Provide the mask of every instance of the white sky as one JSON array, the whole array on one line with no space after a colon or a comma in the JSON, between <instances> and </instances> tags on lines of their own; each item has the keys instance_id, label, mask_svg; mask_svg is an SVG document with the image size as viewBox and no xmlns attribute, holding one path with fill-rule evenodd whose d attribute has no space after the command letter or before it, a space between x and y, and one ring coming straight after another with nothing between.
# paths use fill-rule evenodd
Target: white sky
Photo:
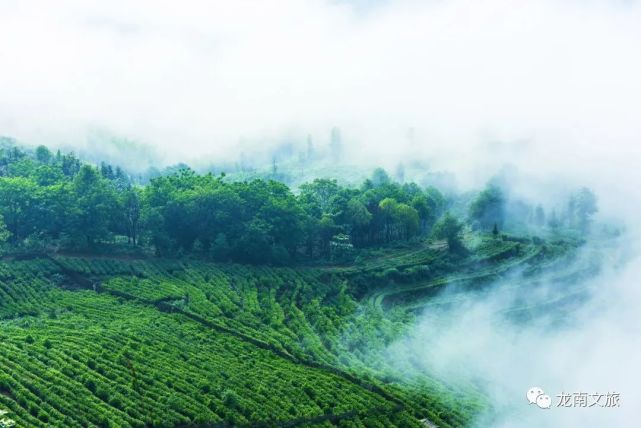
<instances>
[{"instance_id":1,"label":"white sky","mask_svg":"<svg viewBox=\"0 0 641 428\"><path fill-rule=\"evenodd\" d=\"M527 172L556 180L561 173L606 195L614 189L639 194L634 183L641 182L638 166L641 156L641 3L626 1L532 0L354 1L180 1L56 1L0 0L0 133L30 144L82 146L91 132L104 131L154 147L170 163L227 160L292 139L303 142L309 132L318 146L327 143L331 126L340 126L347 148L346 161L390 166L399 161L430 157L432 167L456 172L462 185L479 186L507 160ZM413 144L407 137L409 128L415 129Z\"/></svg>"},{"instance_id":2,"label":"white sky","mask_svg":"<svg viewBox=\"0 0 641 428\"><path fill-rule=\"evenodd\" d=\"M317 142L327 141L331 126L339 126L349 147L350 159L379 163L430 156L437 166L467 173L467 181L478 186L506 160L559 186L563 176L595 187L604 211L615 211L638 224L641 198L641 7L637 1L524 0L342 1L180 1L0 0L0 133L30 143L82 145L91 129L105 130L154 147L172 157L173 162L236 157L239 139L245 141L244 150L311 133ZM618 284L623 297L611 308L621 313L638 313L638 262ZM585 342L624 356L625 367L638 352L638 332L608 341L592 342L588 334ZM412 146L405 137L410 126L417 136ZM583 368L601 368L608 362L601 359ZM622 374L638 377L638 367Z\"/></svg>"},{"instance_id":3,"label":"white sky","mask_svg":"<svg viewBox=\"0 0 641 428\"><path fill-rule=\"evenodd\" d=\"M365 147L373 158L406 154L408 127L416 129L416 150L432 155L445 149L457 156L483 139L524 140L557 148L633 146L641 135L641 7L635 2L521 0L356 2L301 1L297 0L212 2L208 1L56 1L0 0L0 133L30 142L82 142L88 129L99 128L151 145L185 160L204 155L228 156L240 138L258 144L276 141L283 136L313 134L320 141L326 140L332 125L340 126L354 153L363 154Z\"/></svg>"}]
</instances>

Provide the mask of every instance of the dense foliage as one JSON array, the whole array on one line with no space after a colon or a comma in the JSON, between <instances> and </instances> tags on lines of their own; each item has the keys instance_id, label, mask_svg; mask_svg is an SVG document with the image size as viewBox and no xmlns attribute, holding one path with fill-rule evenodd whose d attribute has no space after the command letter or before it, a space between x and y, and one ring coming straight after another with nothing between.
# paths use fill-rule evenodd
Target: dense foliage
<instances>
[{"instance_id":1,"label":"dense foliage","mask_svg":"<svg viewBox=\"0 0 641 428\"><path fill-rule=\"evenodd\" d=\"M53 153L43 146L31 151L0 145L0 337L0 428L13 422L20 426L270 426L421 427L432 423L442 427L467 426L489 405L474 385L454 385L388 355L389 346L408 332L419 311L435 305L450 305L507 277L512 287L536 287L537 282L557 283L568 295L553 304L575 301L582 291L567 286L594 268L572 264L573 250L584 241L575 232L586 232L597 209L595 196L586 188L572 195L565 210L546 215L543 207L511 202L505 191L493 184L477 194L445 196L435 188L394 182L379 168L359 187L342 187L336 180L317 179L293 191L281 182L258 179L241 182L180 167L143 185L133 185L125 171L102 163L99 168L82 162L71 154ZM510 309L511 316L528 317L536 304ZM515 234L507 225L527 222L526 233ZM456 286L441 294L446 285Z\"/></svg>"},{"instance_id":2,"label":"dense foliage","mask_svg":"<svg viewBox=\"0 0 641 428\"><path fill-rule=\"evenodd\" d=\"M331 179L318 179L300 186L295 193L281 182L259 179L241 182L226 180L225 175L199 174L186 167L152 179L146 186L133 185L125 171L103 163L98 168L82 162L72 154L53 153L43 145L29 152L4 143L0 148L0 245L6 241L12 250L40 251L70 249L94 252L106 243L127 243L138 251L152 251L161 256L192 255L211 260L260 264L289 265L292 260L329 260L346 263L354 259L356 250L426 236L447 240L453 250L459 248L460 234L466 225L451 213L441 218L454 202L433 187L422 188L413 183L400 184L391 180L384 170L379 169L359 187L346 187ZM532 227L556 229L563 225L585 232L597 208L595 196L587 189L582 189L570 197L566 211L560 214L553 211L548 220L541 205L534 208L519 201L511 207L501 187L492 184L469 202L468 213L457 212L473 229L501 231L510 216L513 224L527 222Z\"/></svg>"},{"instance_id":3,"label":"dense foliage","mask_svg":"<svg viewBox=\"0 0 641 428\"><path fill-rule=\"evenodd\" d=\"M339 260L349 256L352 248L403 240L427 233L447 204L443 195L435 188L421 189L416 184L396 184L380 169L358 189L340 186L335 180L317 179L300 187L297 196L284 184L274 181L256 180L245 182L227 182L223 175L200 175L187 168L153 179L146 187L133 186L123 171L104 164L97 168L81 162L71 154L53 154L43 145L30 154L15 147L0 150L0 238L9 241L13 247L47 247L93 249L100 243L126 240L129 244L153 249L158 255L195 254L221 261L230 260L251 263L285 264L292 258L333 258Z\"/></svg>"},{"instance_id":4,"label":"dense foliage","mask_svg":"<svg viewBox=\"0 0 641 428\"><path fill-rule=\"evenodd\" d=\"M25 262L0 263L0 308L3 344L0 348L0 405L19 426L101 427L146 426L195 426L225 422L227 426L282 426L285 422L300 425L319 417L321 422L329 416L353 421L344 426L362 426L367 419L378 420L379 427L391 423L415 427L390 396L370 390L358 381L321 366L304 365L292 358L285 358L267 347L260 346L233 330L217 331L184 315L163 313L152 306L90 290L69 291L64 288L79 285L67 276L58 264L47 259ZM164 270L161 265L140 264L139 267L158 274Z\"/></svg>"},{"instance_id":5,"label":"dense foliage","mask_svg":"<svg viewBox=\"0 0 641 428\"><path fill-rule=\"evenodd\" d=\"M472 385L452 387L440 379L397 365L386 353L386 348L408 330L420 305L449 304L460 297L452 292L436 299L433 290L456 282L458 290L477 289L503 275L513 279L516 271L534 279L551 264L570 266L564 258L576 244L566 241L544 243L506 235L499 239L488 235L467 235L460 244L469 249L465 254L447 252L441 245L404 243L384 249L370 249L355 265L317 268L278 268L171 259L94 258L61 256L0 262L0 320L3 344L0 355L0 408L22 426L346 426L418 426L423 418L442 427L466 426L488 405Z\"/></svg>"}]
</instances>

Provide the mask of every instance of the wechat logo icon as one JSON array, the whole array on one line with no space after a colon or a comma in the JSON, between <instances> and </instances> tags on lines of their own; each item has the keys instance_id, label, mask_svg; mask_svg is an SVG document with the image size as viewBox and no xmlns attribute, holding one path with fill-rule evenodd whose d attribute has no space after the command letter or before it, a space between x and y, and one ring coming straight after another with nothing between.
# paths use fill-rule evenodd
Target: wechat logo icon
<instances>
[{"instance_id":1,"label":"wechat logo icon","mask_svg":"<svg viewBox=\"0 0 641 428\"><path fill-rule=\"evenodd\" d=\"M547 395L544 392L541 387L532 387L526 392L526 397L529 405L536 404L539 408L544 409L550 409L551 405L551 398Z\"/></svg>"}]
</instances>

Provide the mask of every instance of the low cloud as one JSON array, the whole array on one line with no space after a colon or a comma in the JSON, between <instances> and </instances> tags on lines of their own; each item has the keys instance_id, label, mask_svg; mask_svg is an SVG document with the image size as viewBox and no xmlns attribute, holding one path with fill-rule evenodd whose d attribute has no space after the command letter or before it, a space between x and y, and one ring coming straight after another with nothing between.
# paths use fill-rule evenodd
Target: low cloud
<instances>
[{"instance_id":1,"label":"low cloud","mask_svg":"<svg viewBox=\"0 0 641 428\"><path fill-rule=\"evenodd\" d=\"M0 133L34 144L83 146L96 128L153 147L170 163L206 158L220 160L279 144L285 139L301 141L310 133L318 144L327 143L331 126L340 126L347 146L345 161L390 164L410 157L431 158L433 167L464 171L469 182L477 180L469 171L483 171L499 157L487 144L503 143L502 153L515 158L536 151L537 160L560 167L577 166L590 169L594 154L616 149L638 154L641 58L636 54L641 43L641 6L636 2L524 0L517 5L506 0L417 2L341 1L209 2L192 0L179 5L147 1L4 1L0 5Z\"/></svg>"},{"instance_id":2,"label":"low cloud","mask_svg":"<svg viewBox=\"0 0 641 428\"><path fill-rule=\"evenodd\" d=\"M0 133L31 144L92 148L95 134L109 133L134 142L157 163L200 160L225 161L276 147L285 140L304 142L309 133L318 145L327 144L331 127L340 126L346 146L344 161L391 166L400 161L430 159L430 169L455 171L462 187L479 187L508 162L524 178L510 183L515 193L540 200L562 187L591 186L600 197L601 219L622 218L629 225L624 243L615 250L603 248L603 273L585 284L592 296L557 326L547 317L524 326L507 321L496 311L521 296L501 290L457 308L426 314L410 336L390 348L425 356L422 369L459 375L463 381L480 380L499 411L491 424L575 426L595 425L630 426L640 394L638 307L641 266L637 245L640 200L641 112L641 5L635 1L522 0L518 4L506 0L386 1L329 1L219 2L191 1L176 3L149 1L0 1ZM526 405L525 390L539 385L549 393L616 390L622 393L621 409L535 409ZM530 298L553 297L555 290L542 285Z\"/></svg>"},{"instance_id":3,"label":"low cloud","mask_svg":"<svg viewBox=\"0 0 641 428\"><path fill-rule=\"evenodd\" d=\"M495 284L489 293L468 294L466 298L448 306L428 306L409 335L388 347L387 354L395 367L412 367L406 372L414 376L424 373L440 377L453 384L474 385L487 399L492 408L487 412L478 416L476 427L547 426L569 427L602 426L633 427L636 423L636 408L641 399L641 391L637 386L641 371L637 363L641 331L638 324L638 309L641 304L641 293L638 286L641 270L641 249L632 236L623 236L616 242L600 242L588 245L573 264L561 266L545 275L540 283L527 283L518 275ZM573 394L582 392L589 394L620 393L620 407L558 407L561 393ZM525 393L532 387L541 387L552 399L552 409L544 410L527 403ZM572 283L554 280L560 276L580 271L588 266L600 266L598 275ZM445 290L445 296L457 290Z\"/></svg>"}]
</instances>

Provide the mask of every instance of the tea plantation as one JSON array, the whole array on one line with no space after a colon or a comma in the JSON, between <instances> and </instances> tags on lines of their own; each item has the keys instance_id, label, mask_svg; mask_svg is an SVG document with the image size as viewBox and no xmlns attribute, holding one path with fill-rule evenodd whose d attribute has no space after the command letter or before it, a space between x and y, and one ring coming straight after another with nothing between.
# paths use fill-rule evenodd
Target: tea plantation
<instances>
[{"instance_id":1,"label":"tea plantation","mask_svg":"<svg viewBox=\"0 0 641 428\"><path fill-rule=\"evenodd\" d=\"M465 257L452 255L433 242L370 252L356 263L344 266L281 268L232 264L216 264L190 259L179 260L54 256L0 262L0 408L7 412L3 424L22 426L99 427L320 426L466 426L489 405L472 385L452 387L440 379L424 376L406 377L383 358L385 347L403 334L420 311L432 304L448 304L436 291L446 284L459 283L461 290L480 289L517 268L522 272L522 286L530 286L551 267L572 256L577 244L570 241L542 244L482 238Z\"/></svg>"}]
</instances>

